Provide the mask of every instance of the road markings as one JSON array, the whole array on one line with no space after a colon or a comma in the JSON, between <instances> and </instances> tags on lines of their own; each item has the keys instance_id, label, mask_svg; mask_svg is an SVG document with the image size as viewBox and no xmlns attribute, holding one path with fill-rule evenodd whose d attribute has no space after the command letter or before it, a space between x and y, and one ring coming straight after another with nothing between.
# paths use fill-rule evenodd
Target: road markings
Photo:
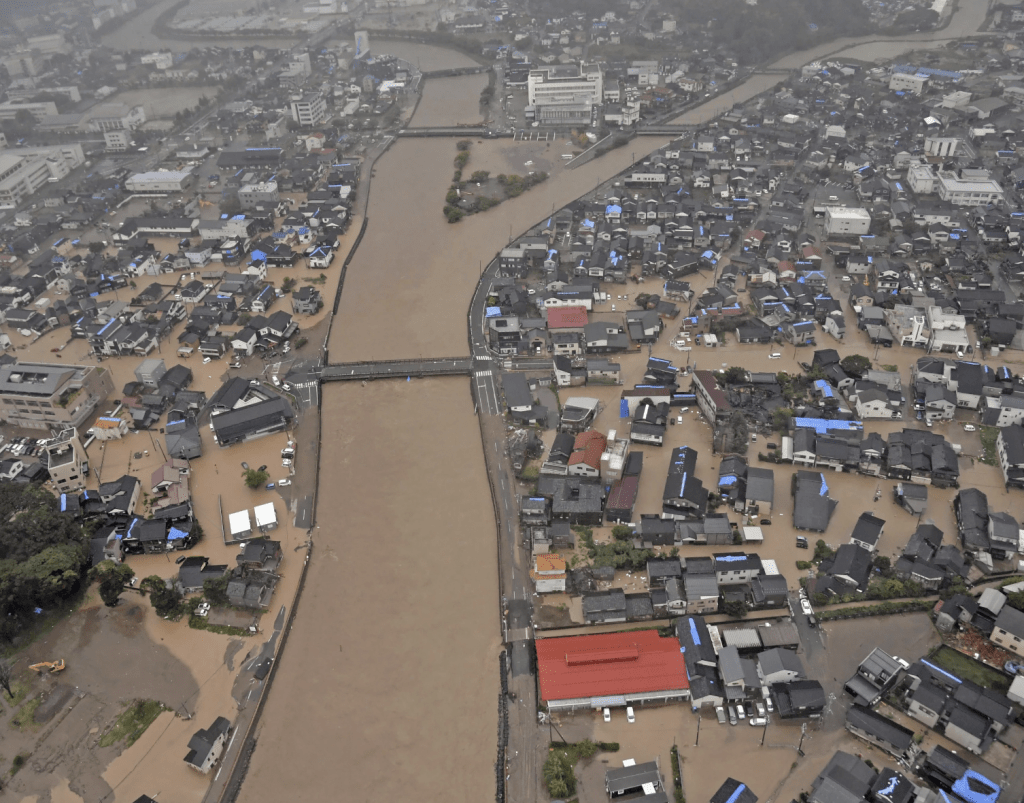
<instances>
[{"instance_id":1,"label":"road markings","mask_svg":"<svg viewBox=\"0 0 1024 803\"><path fill-rule=\"evenodd\" d=\"M492 373L489 369L485 371L479 371L475 372L475 377L487 377L492 375Z\"/></svg>"}]
</instances>

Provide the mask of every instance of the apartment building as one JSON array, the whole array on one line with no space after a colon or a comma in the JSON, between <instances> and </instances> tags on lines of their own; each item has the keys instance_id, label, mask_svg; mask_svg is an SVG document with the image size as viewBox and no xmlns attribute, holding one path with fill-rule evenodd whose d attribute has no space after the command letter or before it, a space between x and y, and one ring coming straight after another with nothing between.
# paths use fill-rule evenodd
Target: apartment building
<instances>
[{"instance_id":1,"label":"apartment building","mask_svg":"<svg viewBox=\"0 0 1024 803\"><path fill-rule=\"evenodd\" d=\"M75 143L66 145L32 148L21 148L5 150L0 154L0 208L14 208L50 181L56 181L64 177L74 169L84 163L84 155L80 144Z\"/></svg>"},{"instance_id":2,"label":"apartment building","mask_svg":"<svg viewBox=\"0 0 1024 803\"><path fill-rule=\"evenodd\" d=\"M35 429L57 430L80 426L113 391L112 372L98 366L16 363L0 367L0 417L13 426Z\"/></svg>"},{"instance_id":3,"label":"apartment building","mask_svg":"<svg viewBox=\"0 0 1024 803\"><path fill-rule=\"evenodd\" d=\"M87 455L75 428L71 427L64 430L44 445L44 452L51 481L58 493L73 493L85 488L87 467Z\"/></svg>"},{"instance_id":4,"label":"apartment building","mask_svg":"<svg viewBox=\"0 0 1024 803\"><path fill-rule=\"evenodd\" d=\"M999 183L991 179L988 170L973 170L963 169L957 174L947 171L939 171L936 178L936 188L940 198L954 205L963 206L974 206L1000 202L1004 198L1003 190Z\"/></svg>"},{"instance_id":5,"label":"apartment building","mask_svg":"<svg viewBox=\"0 0 1024 803\"><path fill-rule=\"evenodd\" d=\"M300 99L291 101L291 114L294 121L304 127L310 127L318 125L325 119L327 110L326 103L323 97L319 93L306 95Z\"/></svg>"}]
</instances>

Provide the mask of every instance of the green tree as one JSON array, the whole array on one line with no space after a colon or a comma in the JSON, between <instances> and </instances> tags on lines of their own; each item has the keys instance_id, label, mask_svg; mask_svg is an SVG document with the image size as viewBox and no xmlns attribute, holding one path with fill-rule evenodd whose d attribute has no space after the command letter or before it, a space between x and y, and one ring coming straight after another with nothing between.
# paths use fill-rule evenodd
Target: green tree
<instances>
[{"instance_id":1,"label":"green tree","mask_svg":"<svg viewBox=\"0 0 1024 803\"><path fill-rule=\"evenodd\" d=\"M245 483L250 489L259 489L269 481L269 475L267 470L249 469L244 470L243 474Z\"/></svg>"},{"instance_id":2,"label":"green tree","mask_svg":"<svg viewBox=\"0 0 1024 803\"><path fill-rule=\"evenodd\" d=\"M867 371L871 369L871 361L869 358L859 354L845 356L840 362L840 366L848 375L858 378L862 377Z\"/></svg>"},{"instance_id":3,"label":"green tree","mask_svg":"<svg viewBox=\"0 0 1024 803\"><path fill-rule=\"evenodd\" d=\"M469 180L475 183L482 183L488 180L490 173L486 170L477 170L472 173Z\"/></svg>"},{"instance_id":4,"label":"green tree","mask_svg":"<svg viewBox=\"0 0 1024 803\"><path fill-rule=\"evenodd\" d=\"M748 611L745 601L741 600L731 600L723 603L723 612L727 615L733 618L742 618L746 616Z\"/></svg>"},{"instance_id":5,"label":"green tree","mask_svg":"<svg viewBox=\"0 0 1024 803\"><path fill-rule=\"evenodd\" d=\"M1008 604L1012 607L1018 610L1024 611L1024 591L1019 591L1015 592L1011 592L1006 594Z\"/></svg>"},{"instance_id":6,"label":"green tree","mask_svg":"<svg viewBox=\"0 0 1024 803\"><path fill-rule=\"evenodd\" d=\"M891 561L889 557L882 555L876 555L872 562L874 568L878 569L884 573L890 570L891 566Z\"/></svg>"},{"instance_id":7,"label":"green tree","mask_svg":"<svg viewBox=\"0 0 1024 803\"><path fill-rule=\"evenodd\" d=\"M109 607L114 607L118 604L120 595L126 585L135 575L134 570L125 563L112 566L103 573L99 586L99 594L105 605Z\"/></svg>"},{"instance_id":8,"label":"green tree","mask_svg":"<svg viewBox=\"0 0 1024 803\"><path fill-rule=\"evenodd\" d=\"M617 541L624 541L632 537L633 529L626 525L616 525L612 530L612 536Z\"/></svg>"},{"instance_id":9,"label":"green tree","mask_svg":"<svg viewBox=\"0 0 1024 803\"><path fill-rule=\"evenodd\" d=\"M543 768L543 776L550 795L554 798L567 798L575 793L576 783L574 772L574 764L565 750L553 750L549 754Z\"/></svg>"},{"instance_id":10,"label":"green tree","mask_svg":"<svg viewBox=\"0 0 1024 803\"><path fill-rule=\"evenodd\" d=\"M219 578L213 578L205 580L203 586L203 596L213 605L224 605L228 604L227 588L230 580L230 575L226 574Z\"/></svg>"},{"instance_id":11,"label":"green tree","mask_svg":"<svg viewBox=\"0 0 1024 803\"><path fill-rule=\"evenodd\" d=\"M831 556L833 551L822 539L818 539L815 544L814 557L815 561L820 561Z\"/></svg>"},{"instance_id":12,"label":"green tree","mask_svg":"<svg viewBox=\"0 0 1024 803\"><path fill-rule=\"evenodd\" d=\"M725 384L738 384L746 382L749 374L745 368L738 366L731 366L722 373Z\"/></svg>"},{"instance_id":13,"label":"green tree","mask_svg":"<svg viewBox=\"0 0 1024 803\"><path fill-rule=\"evenodd\" d=\"M793 415L793 410L790 408L778 408L772 411L772 424L773 430L777 430L784 433L788 431Z\"/></svg>"},{"instance_id":14,"label":"green tree","mask_svg":"<svg viewBox=\"0 0 1024 803\"><path fill-rule=\"evenodd\" d=\"M151 604L158 615L166 617L175 613L182 600L182 595L174 588L168 586L164 579L156 575L152 575L142 580L140 584L140 589L149 594Z\"/></svg>"}]
</instances>

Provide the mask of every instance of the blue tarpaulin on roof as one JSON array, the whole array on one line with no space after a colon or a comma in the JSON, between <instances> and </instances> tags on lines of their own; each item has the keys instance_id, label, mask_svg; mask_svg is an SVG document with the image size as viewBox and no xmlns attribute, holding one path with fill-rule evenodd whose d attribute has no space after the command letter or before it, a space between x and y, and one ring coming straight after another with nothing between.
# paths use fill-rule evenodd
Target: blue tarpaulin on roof
<instances>
[{"instance_id":1,"label":"blue tarpaulin on roof","mask_svg":"<svg viewBox=\"0 0 1024 803\"><path fill-rule=\"evenodd\" d=\"M727 800L726 803L736 803L741 794L746 790L746 785L741 783ZM812 26L812 30L816 30L816 26Z\"/></svg>"},{"instance_id":2,"label":"blue tarpaulin on roof","mask_svg":"<svg viewBox=\"0 0 1024 803\"><path fill-rule=\"evenodd\" d=\"M500 307L487 307L485 311L485 317L489 318L494 317L498 317L501 315L501 311Z\"/></svg>"},{"instance_id":3,"label":"blue tarpaulin on roof","mask_svg":"<svg viewBox=\"0 0 1024 803\"><path fill-rule=\"evenodd\" d=\"M823 474L821 474L821 485L819 493L820 496L826 496L829 490Z\"/></svg>"},{"instance_id":4,"label":"blue tarpaulin on roof","mask_svg":"<svg viewBox=\"0 0 1024 803\"><path fill-rule=\"evenodd\" d=\"M167 539L171 541L178 540L183 540L188 537L188 533L172 526L168 534Z\"/></svg>"},{"instance_id":5,"label":"blue tarpaulin on roof","mask_svg":"<svg viewBox=\"0 0 1024 803\"><path fill-rule=\"evenodd\" d=\"M620 399L620 418L629 418L629 407L628 400L624 399Z\"/></svg>"},{"instance_id":6,"label":"blue tarpaulin on roof","mask_svg":"<svg viewBox=\"0 0 1024 803\"><path fill-rule=\"evenodd\" d=\"M1001 790L999 785L972 769L968 769L960 779L953 783L952 790L968 803L994 803L998 800Z\"/></svg>"},{"instance_id":7,"label":"blue tarpaulin on roof","mask_svg":"<svg viewBox=\"0 0 1024 803\"><path fill-rule=\"evenodd\" d=\"M696 624L696 622L692 617L689 621L692 640L696 646L700 646L701 642L698 630Z\"/></svg>"}]
</instances>

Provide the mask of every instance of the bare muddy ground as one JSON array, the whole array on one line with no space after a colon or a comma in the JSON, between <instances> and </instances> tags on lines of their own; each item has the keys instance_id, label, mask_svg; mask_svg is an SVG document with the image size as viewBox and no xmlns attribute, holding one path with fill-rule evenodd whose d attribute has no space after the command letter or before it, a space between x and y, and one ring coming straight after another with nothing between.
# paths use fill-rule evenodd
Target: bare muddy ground
<instances>
[{"instance_id":1,"label":"bare muddy ground","mask_svg":"<svg viewBox=\"0 0 1024 803\"><path fill-rule=\"evenodd\" d=\"M344 799L435 800L443 789L447 798L473 803L493 797L500 639L493 520L477 425L465 379L325 385L323 402L324 454L315 551L287 649L283 654L240 801L251 803L287 799L324 800L344 789Z\"/></svg>"},{"instance_id":2,"label":"bare muddy ground","mask_svg":"<svg viewBox=\"0 0 1024 803\"><path fill-rule=\"evenodd\" d=\"M42 794L65 778L69 789L86 800L99 801L112 792L110 784L102 777L107 764L121 751L122 745L100 748L97 740L131 699L156 699L172 707L195 697L200 687L187 666L164 645L148 637L144 622L152 614L148 601L128 593L120 606L113 610L94 603L81 608L58 628L34 642L17 666L20 670L37 661L64 659L68 668L57 676L23 676L21 681L30 683L29 700L41 694L44 700L37 711L34 722L18 730L4 723L3 753L8 762L18 753L29 757L25 767L9 781L0 799L13 801L34 794ZM5 699L3 718L12 711Z\"/></svg>"}]
</instances>

